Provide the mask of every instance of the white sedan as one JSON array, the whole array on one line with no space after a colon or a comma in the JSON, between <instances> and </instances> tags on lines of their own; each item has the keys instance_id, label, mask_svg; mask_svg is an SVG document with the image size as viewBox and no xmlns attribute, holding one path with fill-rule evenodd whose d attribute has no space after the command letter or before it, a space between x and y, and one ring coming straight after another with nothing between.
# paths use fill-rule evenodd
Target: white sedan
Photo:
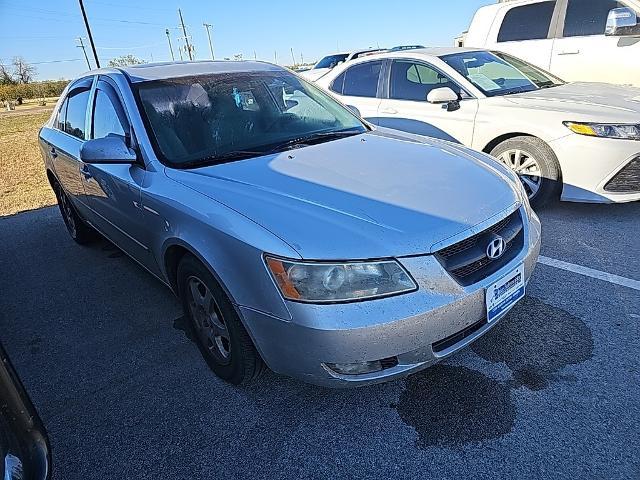
<instances>
[{"instance_id":1,"label":"white sedan","mask_svg":"<svg viewBox=\"0 0 640 480\"><path fill-rule=\"evenodd\" d=\"M518 173L533 204L539 206L558 198L569 201L608 203L640 200L640 89L593 83L566 83L547 72L504 53L462 48L432 48L380 54L338 66L316 82L373 124L454 141L493 155Z\"/></svg>"}]
</instances>

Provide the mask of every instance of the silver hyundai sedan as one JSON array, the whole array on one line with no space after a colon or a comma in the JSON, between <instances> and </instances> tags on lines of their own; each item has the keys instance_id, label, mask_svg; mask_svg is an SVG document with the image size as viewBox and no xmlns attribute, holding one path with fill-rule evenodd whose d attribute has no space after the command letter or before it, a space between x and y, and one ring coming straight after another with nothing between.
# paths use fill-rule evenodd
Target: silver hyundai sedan
<instances>
[{"instance_id":1,"label":"silver hyundai sedan","mask_svg":"<svg viewBox=\"0 0 640 480\"><path fill-rule=\"evenodd\" d=\"M252 381L268 366L273 371L325 386L363 385L399 377L434 364L489 331L523 295L540 249L540 225L516 176L487 155L439 140L370 127L344 106L286 69L260 62L190 62L95 70L70 83L40 135L40 144L48 176L69 234L82 245L102 234L169 287L180 298L204 358L217 376L236 385Z\"/></svg>"}]
</instances>

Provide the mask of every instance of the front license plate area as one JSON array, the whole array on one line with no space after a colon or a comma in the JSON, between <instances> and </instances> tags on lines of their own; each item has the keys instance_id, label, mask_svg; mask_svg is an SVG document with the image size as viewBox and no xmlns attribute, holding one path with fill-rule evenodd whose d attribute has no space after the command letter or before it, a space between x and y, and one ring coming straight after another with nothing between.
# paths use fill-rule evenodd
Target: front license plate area
<instances>
[{"instance_id":1,"label":"front license plate area","mask_svg":"<svg viewBox=\"0 0 640 480\"><path fill-rule=\"evenodd\" d=\"M525 295L524 264L520 264L518 267L487 288L486 295L487 321L490 323L507 311Z\"/></svg>"}]
</instances>

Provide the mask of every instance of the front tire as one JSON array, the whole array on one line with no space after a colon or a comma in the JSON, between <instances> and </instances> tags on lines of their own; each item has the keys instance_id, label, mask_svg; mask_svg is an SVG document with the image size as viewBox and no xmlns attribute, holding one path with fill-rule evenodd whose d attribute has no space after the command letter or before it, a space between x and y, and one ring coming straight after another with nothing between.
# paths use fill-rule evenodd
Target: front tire
<instances>
[{"instance_id":1,"label":"front tire","mask_svg":"<svg viewBox=\"0 0 640 480\"><path fill-rule=\"evenodd\" d=\"M527 136L520 136L506 140L495 147L490 153L508 167L517 173L524 186L533 207L539 208L559 199L562 186L560 167L556 156L552 149L543 141L539 138Z\"/></svg>"},{"instance_id":2,"label":"front tire","mask_svg":"<svg viewBox=\"0 0 640 480\"><path fill-rule=\"evenodd\" d=\"M249 384L263 373L265 366L251 339L230 300L208 269L192 255L186 255L179 264L177 275L179 293L191 332L205 360L212 371L220 378L234 385Z\"/></svg>"},{"instance_id":3,"label":"front tire","mask_svg":"<svg viewBox=\"0 0 640 480\"><path fill-rule=\"evenodd\" d=\"M83 245L90 243L97 238L97 232L80 217L77 212L66 193L59 183L55 183L53 188L56 196L59 209L68 232L72 239L78 244Z\"/></svg>"}]
</instances>

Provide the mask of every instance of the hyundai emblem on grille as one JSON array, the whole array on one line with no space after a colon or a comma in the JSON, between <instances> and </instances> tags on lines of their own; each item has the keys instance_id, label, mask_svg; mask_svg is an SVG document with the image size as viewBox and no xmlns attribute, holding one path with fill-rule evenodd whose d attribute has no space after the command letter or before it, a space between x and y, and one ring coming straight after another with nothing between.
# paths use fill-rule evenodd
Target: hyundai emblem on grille
<instances>
[{"instance_id":1,"label":"hyundai emblem on grille","mask_svg":"<svg viewBox=\"0 0 640 480\"><path fill-rule=\"evenodd\" d=\"M487 247L486 252L488 258L492 259L496 259L501 257L505 251L505 243L503 237L497 237L492 240Z\"/></svg>"}]
</instances>

